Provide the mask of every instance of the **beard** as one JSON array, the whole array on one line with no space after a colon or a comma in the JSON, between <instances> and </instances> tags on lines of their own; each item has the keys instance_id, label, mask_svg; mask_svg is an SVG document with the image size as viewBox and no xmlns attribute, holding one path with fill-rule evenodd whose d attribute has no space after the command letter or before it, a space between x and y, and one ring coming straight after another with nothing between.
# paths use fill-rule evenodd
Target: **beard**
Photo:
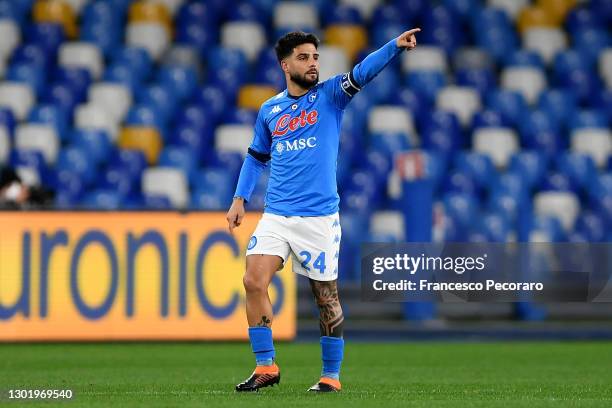
<instances>
[{"instance_id":1,"label":"beard","mask_svg":"<svg viewBox=\"0 0 612 408\"><path fill-rule=\"evenodd\" d=\"M304 89L308 89L312 87L317 84L319 80L319 75L317 71L316 77L312 80L308 79L305 74L301 75L293 73L290 74L290 79L299 86Z\"/></svg>"}]
</instances>

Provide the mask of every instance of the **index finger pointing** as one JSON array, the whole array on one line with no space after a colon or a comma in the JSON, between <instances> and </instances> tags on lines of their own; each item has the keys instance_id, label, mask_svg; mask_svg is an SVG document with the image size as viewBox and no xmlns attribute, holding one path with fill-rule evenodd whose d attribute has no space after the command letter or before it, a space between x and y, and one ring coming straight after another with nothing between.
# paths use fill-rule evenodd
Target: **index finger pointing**
<instances>
[{"instance_id":1,"label":"index finger pointing","mask_svg":"<svg viewBox=\"0 0 612 408\"><path fill-rule=\"evenodd\" d=\"M405 33L406 36L409 36L421 31L421 29L419 28L414 28L416 29L412 29L406 32Z\"/></svg>"}]
</instances>

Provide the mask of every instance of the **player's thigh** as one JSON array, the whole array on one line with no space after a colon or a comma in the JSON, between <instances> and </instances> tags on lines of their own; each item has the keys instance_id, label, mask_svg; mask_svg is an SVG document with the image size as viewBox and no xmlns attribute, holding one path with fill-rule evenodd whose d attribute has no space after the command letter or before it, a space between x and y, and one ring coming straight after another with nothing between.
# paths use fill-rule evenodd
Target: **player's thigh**
<instances>
[{"instance_id":1,"label":"player's thigh","mask_svg":"<svg viewBox=\"0 0 612 408\"><path fill-rule=\"evenodd\" d=\"M340 247L341 233L338 214L319 217L304 217L295 226L289 241L291 247L293 259L293 271L316 281L329 281L336 280L338 276L338 263Z\"/></svg>"},{"instance_id":2,"label":"player's thigh","mask_svg":"<svg viewBox=\"0 0 612 408\"><path fill-rule=\"evenodd\" d=\"M265 290L269 285L274 275L283 266L283 258L277 255L251 254L246 257L246 271L243 279L245 288L257 290Z\"/></svg>"}]
</instances>

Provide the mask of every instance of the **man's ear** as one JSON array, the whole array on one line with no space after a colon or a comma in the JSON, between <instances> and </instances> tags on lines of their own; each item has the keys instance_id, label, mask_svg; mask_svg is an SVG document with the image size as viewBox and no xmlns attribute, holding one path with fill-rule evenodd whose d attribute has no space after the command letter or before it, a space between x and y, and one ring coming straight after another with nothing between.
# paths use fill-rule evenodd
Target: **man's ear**
<instances>
[{"instance_id":1,"label":"man's ear","mask_svg":"<svg viewBox=\"0 0 612 408\"><path fill-rule=\"evenodd\" d=\"M288 73L288 65L285 59L284 59L280 61L281 69L286 73Z\"/></svg>"}]
</instances>

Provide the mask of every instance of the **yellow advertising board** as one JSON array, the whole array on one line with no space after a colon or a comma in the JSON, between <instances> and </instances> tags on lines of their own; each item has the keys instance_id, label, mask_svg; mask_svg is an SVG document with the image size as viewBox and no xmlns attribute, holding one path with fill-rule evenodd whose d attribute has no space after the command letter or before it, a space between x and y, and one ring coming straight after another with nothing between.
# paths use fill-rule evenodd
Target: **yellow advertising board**
<instances>
[{"instance_id":1,"label":"yellow advertising board","mask_svg":"<svg viewBox=\"0 0 612 408\"><path fill-rule=\"evenodd\" d=\"M224 213L119 212L115 213L93 212L0 212L0 341L118 340L212 340L248 338L242 281L244 270L246 245L261 215L248 213L242 225L230 235ZM292 339L296 334L296 303L295 276L287 264L272 280L270 295L275 314L273 329L276 339Z\"/></svg>"}]
</instances>

